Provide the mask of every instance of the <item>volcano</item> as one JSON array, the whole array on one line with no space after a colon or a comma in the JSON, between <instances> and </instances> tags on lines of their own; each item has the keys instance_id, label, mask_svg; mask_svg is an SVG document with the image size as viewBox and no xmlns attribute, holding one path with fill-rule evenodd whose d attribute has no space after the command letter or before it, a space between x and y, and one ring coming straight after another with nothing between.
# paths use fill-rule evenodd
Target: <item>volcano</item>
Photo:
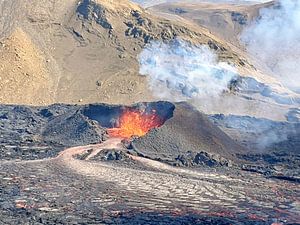
<instances>
[{"instance_id":1,"label":"volcano","mask_svg":"<svg viewBox=\"0 0 300 225\"><path fill-rule=\"evenodd\" d=\"M185 1L135 0L0 0L0 224L167 224L221 224L244 225L299 224L300 142L300 95L282 85L255 55L250 55L238 40L241 33L252 21L260 20L261 8L274 7L281 10L275 2L241 4L241 1L227 1L222 4L218 1ZM146 8L133 2L152 4Z\"/></svg>"}]
</instances>

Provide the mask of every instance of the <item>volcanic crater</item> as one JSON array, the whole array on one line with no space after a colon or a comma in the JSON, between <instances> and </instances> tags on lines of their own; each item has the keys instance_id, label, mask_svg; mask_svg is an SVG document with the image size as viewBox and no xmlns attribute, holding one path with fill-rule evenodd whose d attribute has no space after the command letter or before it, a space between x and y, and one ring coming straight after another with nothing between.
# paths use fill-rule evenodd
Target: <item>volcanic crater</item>
<instances>
[{"instance_id":1,"label":"volcanic crater","mask_svg":"<svg viewBox=\"0 0 300 225\"><path fill-rule=\"evenodd\" d=\"M87 116L88 118L98 122L100 126L107 129L109 136L114 137L126 138L128 139L134 136L140 137L146 135L151 129L156 128L161 126L169 119L173 116L173 112L175 107L172 103L164 102L151 103L139 103L135 105L129 106L116 106L94 105L89 106L83 109L83 115Z\"/></svg>"}]
</instances>

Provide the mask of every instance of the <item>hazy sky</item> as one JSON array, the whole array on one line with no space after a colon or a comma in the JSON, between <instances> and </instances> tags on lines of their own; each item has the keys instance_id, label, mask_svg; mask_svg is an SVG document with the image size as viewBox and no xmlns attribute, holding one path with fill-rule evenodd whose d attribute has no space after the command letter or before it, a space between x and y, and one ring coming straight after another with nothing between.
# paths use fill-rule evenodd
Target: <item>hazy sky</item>
<instances>
[{"instance_id":1,"label":"hazy sky","mask_svg":"<svg viewBox=\"0 0 300 225\"><path fill-rule=\"evenodd\" d=\"M240 3L238 4L245 3L252 3L263 2L267 2L270 0L246 0L248 1L242 0L133 0L131 1L141 4L142 6L149 7L158 4L169 2L187 2L191 3L200 2L223 2Z\"/></svg>"}]
</instances>

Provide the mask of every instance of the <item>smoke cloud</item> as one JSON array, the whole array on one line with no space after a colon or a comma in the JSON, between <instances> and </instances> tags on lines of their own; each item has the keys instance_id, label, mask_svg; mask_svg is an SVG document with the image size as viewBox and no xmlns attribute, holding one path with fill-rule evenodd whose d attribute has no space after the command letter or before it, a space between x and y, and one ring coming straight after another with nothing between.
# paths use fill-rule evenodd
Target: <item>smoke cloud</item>
<instances>
[{"instance_id":1,"label":"smoke cloud","mask_svg":"<svg viewBox=\"0 0 300 225\"><path fill-rule=\"evenodd\" d=\"M245 110L242 115L249 115L256 110L265 110L266 105L260 108L260 102L256 105L235 95L222 95L222 93L229 91L229 87L236 81L241 78L234 66L224 62L220 62L215 52L210 49L207 45L194 45L179 39L166 43L157 41L153 41L145 47L138 57L140 65L140 74L147 77L150 88L153 94L159 98L174 101L185 100L189 99L200 109L209 114L217 111L222 113L228 109L233 110L240 109ZM224 124L246 134L252 133L252 137L254 137L253 144L257 149L265 148L279 142L283 141L287 139L287 134L292 131L290 126L285 129L286 124L283 125L246 116L228 116ZM260 84L253 79L242 78L246 83L242 88L241 93L245 92L254 93L266 92L265 84ZM280 127L275 133L274 129ZM222 125L222 121L217 122ZM255 88L259 90L254 91Z\"/></svg>"},{"instance_id":2,"label":"smoke cloud","mask_svg":"<svg viewBox=\"0 0 300 225\"><path fill-rule=\"evenodd\" d=\"M300 0L279 0L275 5L269 8L261 9L259 18L255 21L247 28L244 31L241 36L241 40L246 46L249 52L267 65L277 79L285 86L296 92L300 92L300 75L299 71L300 59Z\"/></svg>"},{"instance_id":3,"label":"smoke cloud","mask_svg":"<svg viewBox=\"0 0 300 225\"><path fill-rule=\"evenodd\" d=\"M214 97L215 97L227 90L230 82L236 75L236 71L234 67L224 62L219 62L216 54L206 45L192 45L182 40L177 39L169 43L165 43L154 41L144 48L144 49L139 56L140 70L140 74L143 75L148 76L150 87L154 94L161 98L176 100L181 100L180 98Z\"/></svg>"}]
</instances>

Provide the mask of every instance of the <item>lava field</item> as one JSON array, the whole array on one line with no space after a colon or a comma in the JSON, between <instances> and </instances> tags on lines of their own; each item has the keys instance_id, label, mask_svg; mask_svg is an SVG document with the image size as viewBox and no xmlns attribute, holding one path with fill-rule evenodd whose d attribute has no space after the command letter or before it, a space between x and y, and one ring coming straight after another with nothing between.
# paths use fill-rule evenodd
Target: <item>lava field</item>
<instances>
[{"instance_id":1,"label":"lava field","mask_svg":"<svg viewBox=\"0 0 300 225\"><path fill-rule=\"evenodd\" d=\"M233 139L224 132L225 116L216 116L211 118L200 112L187 103L154 102L150 103L140 103L130 106L95 104L81 106L57 104L46 107L37 107L4 105L0 106L0 154L0 194L0 224L190 224L297 224L299 220L299 155L277 150L261 152L250 152L246 145Z\"/></svg>"}]
</instances>

